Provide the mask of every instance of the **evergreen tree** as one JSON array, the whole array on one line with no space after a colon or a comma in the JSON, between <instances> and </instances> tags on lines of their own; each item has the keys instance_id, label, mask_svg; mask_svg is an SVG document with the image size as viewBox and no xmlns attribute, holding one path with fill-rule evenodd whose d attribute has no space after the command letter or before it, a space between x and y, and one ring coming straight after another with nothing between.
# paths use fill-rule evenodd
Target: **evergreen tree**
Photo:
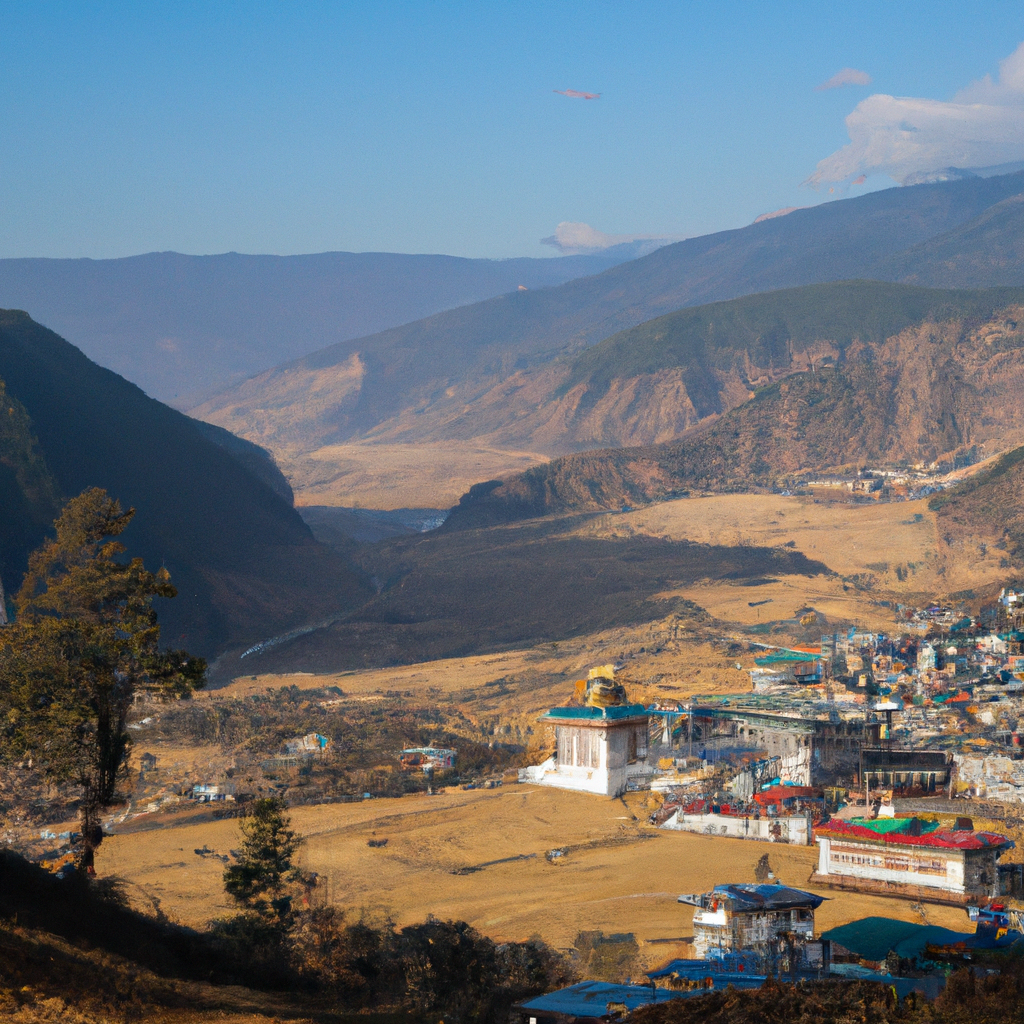
<instances>
[{"instance_id":1,"label":"evergreen tree","mask_svg":"<svg viewBox=\"0 0 1024 1024\"><path fill-rule=\"evenodd\" d=\"M298 879L290 861L302 841L292 830L282 801L272 798L257 799L239 822L243 838L240 859L223 873L226 892L249 914L254 915L266 926L284 933L290 927L293 917L288 885Z\"/></svg>"},{"instance_id":2,"label":"evergreen tree","mask_svg":"<svg viewBox=\"0 0 1024 1024\"><path fill-rule=\"evenodd\" d=\"M0 630L0 727L3 731L3 757L9 760L30 758L51 783L79 788L83 842L80 866L91 872L95 848L101 842L100 813L116 801L118 784L131 751L126 719L136 697L142 690L167 698L185 698L204 684L206 663L181 651L161 651L153 598L177 595L165 568L154 574L145 569L141 559L119 560L125 549L116 539L132 521L134 509L125 510L101 489L92 487L69 502L55 523L55 534L32 555L24 581L14 601L15 621Z\"/></svg>"}]
</instances>

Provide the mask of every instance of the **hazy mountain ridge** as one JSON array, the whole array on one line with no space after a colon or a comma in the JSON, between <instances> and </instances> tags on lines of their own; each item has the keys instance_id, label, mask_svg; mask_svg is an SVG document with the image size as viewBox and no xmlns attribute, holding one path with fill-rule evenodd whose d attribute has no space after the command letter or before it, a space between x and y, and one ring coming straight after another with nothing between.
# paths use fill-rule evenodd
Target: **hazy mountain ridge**
<instances>
[{"instance_id":1,"label":"hazy mountain ridge","mask_svg":"<svg viewBox=\"0 0 1024 1024\"><path fill-rule=\"evenodd\" d=\"M531 448L553 454L599 444L650 443L675 436L707 415L701 395L689 393L704 380L663 370L608 389L605 404L578 408L584 392L572 389L570 367L584 349L619 332L681 308L768 290L856 277L879 277L885 261L972 222L1001 202L1024 191L1024 173L887 190L794 212L784 217L667 246L643 258L555 288L509 295L447 312L390 331L336 345L250 379L193 409L193 414L278 451L289 448L306 451L355 437L384 442L478 438L487 443ZM915 272L923 284L934 271L934 254L924 252L917 270L909 262L897 269L905 276ZM631 419L627 412L640 406L646 410Z\"/></svg>"},{"instance_id":2,"label":"hazy mountain ridge","mask_svg":"<svg viewBox=\"0 0 1024 1024\"><path fill-rule=\"evenodd\" d=\"M446 523L445 529L480 526L558 512L600 510L664 498L685 491L723 491L786 486L799 474L823 472L870 463L875 465L926 462L974 445L987 455L1024 442L1024 289L996 289L986 292L932 292L931 309L945 318L927 317L881 341L856 338L825 356L815 371L790 372L718 418L676 440L659 445L585 452L562 457L504 480L480 485L465 495ZM874 311L873 291L891 291L894 286L878 285L859 288L866 309ZM841 284L824 287L842 291Z\"/></svg>"},{"instance_id":3,"label":"hazy mountain ridge","mask_svg":"<svg viewBox=\"0 0 1024 1024\"><path fill-rule=\"evenodd\" d=\"M141 555L151 569L166 564L181 595L175 600L159 603L166 641L211 656L230 643L249 643L360 604L370 593L360 574L340 556L318 544L290 504L223 447L210 441L194 421L154 400L117 375L94 364L74 347L18 310L0 312L0 376L26 413L19 443L25 452L33 436L61 500L98 485L138 513L124 537L129 555ZM5 542L21 541L5 552L4 585L9 592L18 588L28 550L40 542L53 513L23 514L5 525ZM18 494L30 496L30 489L18 483Z\"/></svg>"},{"instance_id":4,"label":"hazy mountain ridge","mask_svg":"<svg viewBox=\"0 0 1024 1024\"><path fill-rule=\"evenodd\" d=\"M1024 284L1024 195L1017 195L1003 200L970 221L950 231L921 243L878 264L873 275L881 279L939 287L987 287Z\"/></svg>"},{"instance_id":5,"label":"hazy mountain ridge","mask_svg":"<svg viewBox=\"0 0 1024 1024\"><path fill-rule=\"evenodd\" d=\"M337 252L294 256L226 254L199 257L168 252L113 259L0 259L0 307L25 309L69 339L94 360L131 380L152 396L181 407L266 368L345 339L358 337L517 289L546 287L603 270L637 255L637 246L623 244L596 254L538 259L485 260L436 255Z\"/></svg>"}]
</instances>

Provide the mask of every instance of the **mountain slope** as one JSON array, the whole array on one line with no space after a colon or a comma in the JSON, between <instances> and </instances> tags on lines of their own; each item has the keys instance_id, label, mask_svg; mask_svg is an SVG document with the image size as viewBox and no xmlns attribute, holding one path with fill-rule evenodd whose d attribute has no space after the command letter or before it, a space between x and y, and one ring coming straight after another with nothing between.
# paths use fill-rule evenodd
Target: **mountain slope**
<instances>
[{"instance_id":1,"label":"mountain slope","mask_svg":"<svg viewBox=\"0 0 1024 1024\"><path fill-rule=\"evenodd\" d=\"M871 276L883 279L939 287L984 287L1024 284L1024 194L1003 200L968 222L877 264Z\"/></svg>"},{"instance_id":2,"label":"mountain slope","mask_svg":"<svg viewBox=\"0 0 1024 1024\"><path fill-rule=\"evenodd\" d=\"M8 391L4 382L0 379L0 523L4 523L0 535L0 592L11 589L25 569L25 556L59 513L58 488L43 457L29 417L23 405ZM0 622L6 621L0 612Z\"/></svg>"},{"instance_id":3,"label":"mountain slope","mask_svg":"<svg viewBox=\"0 0 1024 1024\"><path fill-rule=\"evenodd\" d=\"M716 491L790 485L800 475L868 463L898 465L927 462L967 447L990 453L1024 442L1024 289L996 289L974 292L935 291L856 281L743 299L713 314L687 310L634 332L642 367L679 358L679 338L690 340L689 366L703 373L711 397L751 385L754 373L783 378L760 387L732 409L673 441L654 446L582 452L470 490L450 516L444 528L473 527L557 512L614 508L694 489ZM749 347L717 345L713 324L745 318L749 322L774 322L776 334L748 334ZM790 322L769 312L838 309L844 312L832 330L795 315ZM612 338L586 355L600 369L629 339ZM695 322L705 327L687 334Z\"/></svg>"},{"instance_id":4,"label":"mountain slope","mask_svg":"<svg viewBox=\"0 0 1024 1024\"><path fill-rule=\"evenodd\" d=\"M0 307L27 309L71 341L95 361L127 377L152 396L182 407L249 375L339 341L369 334L448 309L526 287L545 287L601 271L638 255L637 246L624 244L594 255L535 259L487 260L444 256L377 253L330 253L296 256L268 256L231 253L209 256L157 253L112 260L68 259L0 259Z\"/></svg>"},{"instance_id":5,"label":"mountain slope","mask_svg":"<svg viewBox=\"0 0 1024 1024\"><path fill-rule=\"evenodd\" d=\"M565 380L566 364L588 346L625 329L683 307L776 288L869 275L884 260L976 218L997 203L1024 191L1024 173L895 189L826 204L735 230L683 241L603 273L549 289L514 294L446 312L378 335L341 343L243 382L192 410L194 414L280 452L286 448L308 450L358 436L380 441L465 438L470 429L494 442L507 425L505 390L519 391L536 406ZM556 413L536 436L549 454L595 441L594 437L566 438Z\"/></svg>"},{"instance_id":6,"label":"mountain slope","mask_svg":"<svg viewBox=\"0 0 1024 1024\"><path fill-rule=\"evenodd\" d=\"M1007 557L1014 557L1018 565L1024 563L1024 446L1006 451L992 464L953 488L933 498L928 506L937 513L946 544L995 542L996 547L1007 552Z\"/></svg>"},{"instance_id":7,"label":"mountain slope","mask_svg":"<svg viewBox=\"0 0 1024 1024\"><path fill-rule=\"evenodd\" d=\"M74 347L18 310L0 312L0 377L25 411L22 450L29 427L61 499L100 485L138 514L123 538L131 555L141 555L150 568L167 565L180 597L160 605L165 640L210 656L230 643L247 643L352 606L367 597L360 575L340 557L318 545L292 506L223 447L208 440L191 419L151 399L117 375L94 364ZM18 587L27 549L42 539L42 522L21 516L15 520L23 539L7 553L3 582L9 592ZM12 538L13 523L5 523L5 539ZM52 502L41 489L40 508ZM32 488L19 484L19 492L30 497Z\"/></svg>"}]
</instances>

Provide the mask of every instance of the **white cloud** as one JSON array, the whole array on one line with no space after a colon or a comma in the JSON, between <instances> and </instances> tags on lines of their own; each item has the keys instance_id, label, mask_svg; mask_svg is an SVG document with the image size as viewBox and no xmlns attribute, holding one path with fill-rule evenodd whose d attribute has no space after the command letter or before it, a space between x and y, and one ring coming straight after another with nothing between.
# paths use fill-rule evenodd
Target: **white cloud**
<instances>
[{"instance_id":1,"label":"white cloud","mask_svg":"<svg viewBox=\"0 0 1024 1024\"><path fill-rule=\"evenodd\" d=\"M864 174L884 173L901 182L924 180L933 175L948 174L954 168L985 167L1024 160L1024 42L1001 63L997 81L988 76L964 88L950 102L875 94L860 102L845 120L851 142L820 162L805 184L816 188Z\"/></svg>"},{"instance_id":2,"label":"white cloud","mask_svg":"<svg viewBox=\"0 0 1024 1024\"><path fill-rule=\"evenodd\" d=\"M650 242L649 251L660 246L681 239L677 237L650 235L611 235L598 230L585 223L577 222L562 222L557 225L554 235L541 239L542 244L551 245L563 253L579 253L596 252L621 244L640 242Z\"/></svg>"},{"instance_id":3,"label":"white cloud","mask_svg":"<svg viewBox=\"0 0 1024 1024\"><path fill-rule=\"evenodd\" d=\"M857 69L847 67L842 69L826 81L816 87L816 91L823 91L851 85L865 86L871 84L873 78L867 73Z\"/></svg>"}]
</instances>

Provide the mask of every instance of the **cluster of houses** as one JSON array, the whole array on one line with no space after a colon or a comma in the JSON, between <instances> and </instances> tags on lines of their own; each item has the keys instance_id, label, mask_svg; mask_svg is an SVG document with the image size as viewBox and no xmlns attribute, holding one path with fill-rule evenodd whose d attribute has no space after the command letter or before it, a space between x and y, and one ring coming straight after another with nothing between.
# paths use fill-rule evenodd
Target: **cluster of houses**
<instances>
[{"instance_id":1,"label":"cluster of houses","mask_svg":"<svg viewBox=\"0 0 1024 1024\"><path fill-rule=\"evenodd\" d=\"M821 885L964 906L1023 894L1022 866L1001 862L1014 843L1002 834L973 828L971 813L984 816L993 801L1024 802L1024 631L1014 627L995 634L969 621L945 636L887 635L856 632L823 638L820 645L772 650L755 660L754 692L648 706L630 701L623 690L609 701L607 672L578 684L572 701L547 711L540 720L553 729L554 752L546 762L520 771L520 781L613 797L632 789L652 789L664 798L651 820L663 828L723 837L818 846L819 858L814 880ZM1021 597L1005 590L1000 599L1006 609L1020 608Z\"/></svg>"},{"instance_id":2,"label":"cluster of houses","mask_svg":"<svg viewBox=\"0 0 1024 1024\"><path fill-rule=\"evenodd\" d=\"M702 996L716 991L760 988L770 977L793 981L836 979L878 981L901 999L913 991L929 999L937 996L945 985L942 957L970 956L974 950L1005 947L1022 938L1019 917L1001 906L974 914L975 932L962 932L892 920L868 917L817 935L814 915L826 897L775 882L716 885L710 892L680 895L677 902L693 906L693 958L671 960L647 972L643 983L618 984L589 980L524 1002L515 1008L520 1024L572 1024L595 1020L616 1021L643 1006ZM890 956L895 953L898 966L895 974Z\"/></svg>"},{"instance_id":3,"label":"cluster of houses","mask_svg":"<svg viewBox=\"0 0 1024 1024\"><path fill-rule=\"evenodd\" d=\"M1002 833L975 827L971 813L996 817L1007 801L1024 802L1024 665L1021 596L1003 592L1001 631L981 629L974 620L951 622L944 609L925 610L928 631L889 636L856 632L823 638L820 645L766 650L756 661L752 693L645 706L629 700L623 686L612 691L605 668L578 684L572 700L543 714L553 733L554 753L544 763L520 771L522 782L614 797L632 789L650 789L664 799L651 821L665 829L768 842L818 846L817 866L809 880L816 889L854 891L963 907L977 925L974 934L874 917L817 935L813 916L825 896L773 883L716 885L711 892L680 895L679 902L693 907L693 959L675 959L647 973L641 985L585 981L518 1006L520 1024L566 1024L584 1019L618 1020L641 1006L732 988L757 988L769 977L800 979L839 977L882 981L901 997L913 990L933 999L945 982L934 958L937 949L955 953L1010 944L1023 938L1024 926L1013 902L1024 895L1024 866L1003 860L1015 843Z\"/></svg>"}]
</instances>

